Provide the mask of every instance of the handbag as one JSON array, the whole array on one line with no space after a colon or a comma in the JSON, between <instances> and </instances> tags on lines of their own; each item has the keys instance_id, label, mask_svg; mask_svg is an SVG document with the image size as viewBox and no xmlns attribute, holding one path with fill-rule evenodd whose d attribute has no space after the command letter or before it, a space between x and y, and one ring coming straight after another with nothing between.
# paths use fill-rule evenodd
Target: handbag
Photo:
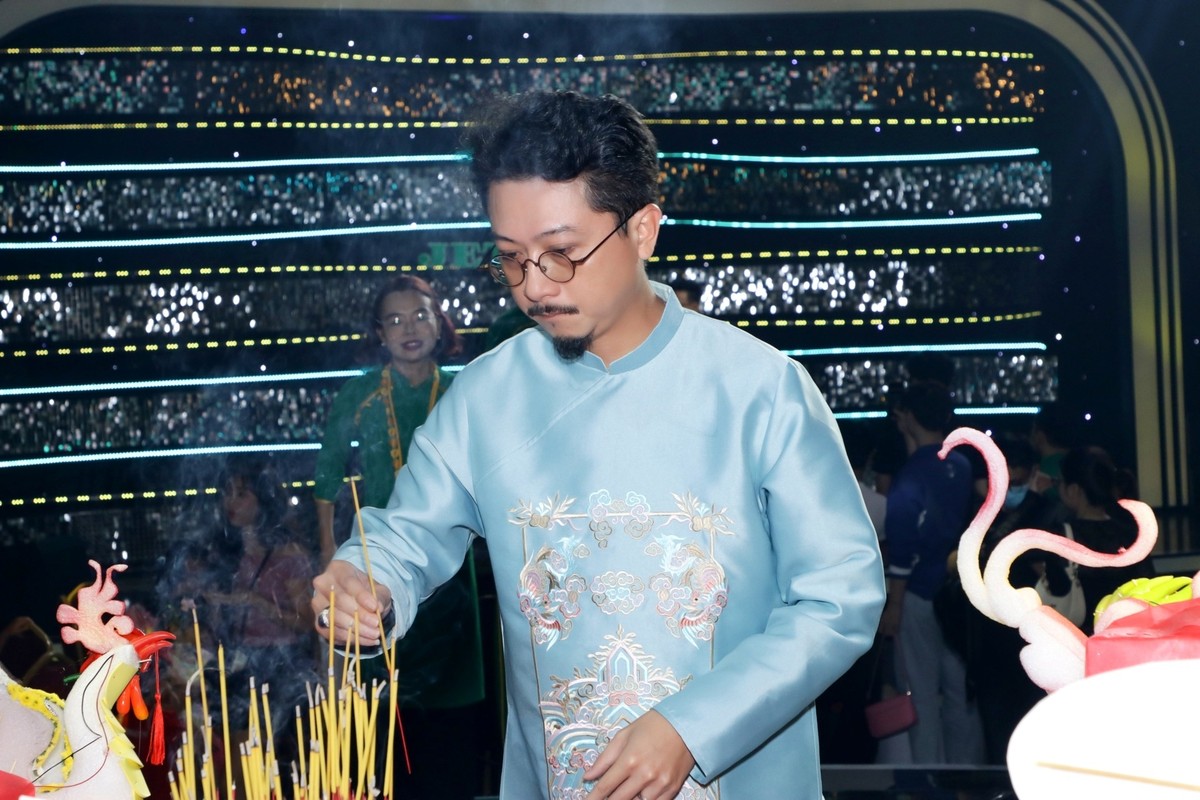
<instances>
[{"instance_id":1,"label":"handbag","mask_svg":"<svg viewBox=\"0 0 1200 800\"><path fill-rule=\"evenodd\" d=\"M910 692L905 692L867 705L864 710L866 716L868 731L874 738L882 739L904 731L912 727L916 722L916 712Z\"/></svg>"},{"instance_id":2,"label":"handbag","mask_svg":"<svg viewBox=\"0 0 1200 800\"><path fill-rule=\"evenodd\" d=\"M1044 572L1035 585L1035 588L1044 605L1052 608L1074 625L1082 626L1088 611L1082 587L1078 577L1078 565L1073 562L1067 561L1066 570L1071 586L1065 595L1057 595L1052 593L1046 576ZM1064 523L1065 535L1074 542L1074 535L1069 523Z\"/></svg>"},{"instance_id":3,"label":"handbag","mask_svg":"<svg viewBox=\"0 0 1200 800\"><path fill-rule=\"evenodd\" d=\"M875 739L883 739L902 732L912 727L917 721L915 706L910 691L906 690L873 702L868 702L864 709L868 731ZM875 661L872 670L872 677L868 685L873 688L883 655L884 646L881 644L877 649Z\"/></svg>"}]
</instances>

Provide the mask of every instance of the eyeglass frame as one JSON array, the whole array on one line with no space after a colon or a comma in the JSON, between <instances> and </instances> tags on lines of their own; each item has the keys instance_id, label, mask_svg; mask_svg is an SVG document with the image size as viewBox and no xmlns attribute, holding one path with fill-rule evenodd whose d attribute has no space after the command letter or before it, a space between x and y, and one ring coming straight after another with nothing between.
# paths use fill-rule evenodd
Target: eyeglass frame
<instances>
[{"instance_id":1,"label":"eyeglass frame","mask_svg":"<svg viewBox=\"0 0 1200 800\"><path fill-rule=\"evenodd\" d=\"M405 327L410 324L415 328L423 324L437 321L439 316L436 310L424 308L418 308L411 314L392 313L376 320L376 324L385 330L398 329ZM428 316L422 317L423 313ZM398 321L392 323L393 319Z\"/></svg>"},{"instance_id":2,"label":"eyeglass frame","mask_svg":"<svg viewBox=\"0 0 1200 800\"><path fill-rule=\"evenodd\" d=\"M601 248L605 243L624 227L637 212L634 211L624 217L618 225L611 231L594 247L579 259L572 259L563 253L553 250L546 250L541 253L536 260L530 258L518 259L514 256L497 255L480 265L480 269L487 270L497 283L508 288L514 288L523 284L528 276L528 265L531 263L537 267L547 279L560 284L564 284L571 281L575 275L579 265L585 262ZM571 275L561 282L549 276L546 267L542 265L541 258L548 253L554 253L564 259L571 264ZM522 279L514 283L510 283L502 277L506 274L500 262L505 258L514 260L522 266Z\"/></svg>"}]
</instances>

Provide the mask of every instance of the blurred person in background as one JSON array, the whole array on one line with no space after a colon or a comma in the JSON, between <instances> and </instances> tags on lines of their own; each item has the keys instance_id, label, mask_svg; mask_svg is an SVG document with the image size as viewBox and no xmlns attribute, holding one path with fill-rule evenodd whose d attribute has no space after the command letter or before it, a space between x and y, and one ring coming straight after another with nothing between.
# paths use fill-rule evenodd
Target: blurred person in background
<instances>
[{"instance_id":1,"label":"blurred person in background","mask_svg":"<svg viewBox=\"0 0 1200 800\"><path fill-rule=\"evenodd\" d=\"M910 455L893 480L887 499L886 538L888 594L880 625L880 635L896 638L897 668L908 680L918 720L909 731L913 761L918 764L981 763L983 756L982 732L977 710L968 696L963 658L946 643L934 610L934 597L947 579L949 554L955 549L971 513L973 486L971 464L956 448L942 460L938 454L955 406L949 388L937 381L912 382L894 404L893 413Z\"/></svg>"},{"instance_id":2,"label":"blurred person in background","mask_svg":"<svg viewBox=\"0 0 1200 800\"><path fill-rule=\"evenodd\" d=\"M204 534L175 548L175 559L161 583L169 608L179 609L179 615L167 614L180 645L163 656L174 665L168 668L167 689L180 695L196 664L191 611L201 628L207 679L213 687L218 679L216 653L219 644L224 648L229 722L235 743L245 741L248 733L251 679L259 690L269 685L274 739L280 763L287 763L299 752L292 723L294 706L307 704L306 684L318 679L309 586L314 566L312 541L297 532L288 519L289 503L284 486L268 458L256 455L238 456L227 459L218 483L217 521Z\"/></svg>"},{"instance_id":3,"label":"blurred person in background","mask_svg":"<svg viewBox=\"0 0 1200 800\"><path fill-rule=\"evenodd\" d=\"M1083 447L1069 450L1061 460L1058 494L1068 513L1061 530L1089 549L1103 553L1117 553L1131 545L1137 539L1137 527L1132 515L1117 503L1121 496L1121 487L1131 488L1132 481L1118 470L1108 453L1097 447ZM1078 577L1083 590L1087 611L1082 628L1085 634L1093 633L1093 613L1100 600L1124 583L1135 578L1148 578L1156 575L1150 558L1125 567L1096 567L1078 566Z\"/></svg>"}]
</instances>

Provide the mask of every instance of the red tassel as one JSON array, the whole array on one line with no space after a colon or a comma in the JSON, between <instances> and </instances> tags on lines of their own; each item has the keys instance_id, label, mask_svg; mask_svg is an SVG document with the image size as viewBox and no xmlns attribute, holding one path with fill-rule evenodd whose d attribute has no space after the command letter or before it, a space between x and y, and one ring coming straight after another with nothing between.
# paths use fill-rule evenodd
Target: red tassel
<instances>
[{"instance_id":1,"label":"red tassel","mask_svg":"<svg viewBox=\"0 0 1200 800\"><path fill-rule=\"evenodd\" d=\"M151 740L149 756L149 763L153 765L162 765L165 760L165 741L164 724L159 677L159 667L157 653L154 657L155 661L155 705L151 729Z\"/></svg>"}]
</instances>

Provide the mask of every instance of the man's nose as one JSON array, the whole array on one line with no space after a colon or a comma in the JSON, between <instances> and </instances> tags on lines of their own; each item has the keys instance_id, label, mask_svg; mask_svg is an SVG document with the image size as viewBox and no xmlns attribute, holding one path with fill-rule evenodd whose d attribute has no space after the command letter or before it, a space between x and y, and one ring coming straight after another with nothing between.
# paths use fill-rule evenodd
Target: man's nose
<instances>
[{"instance_id":1,"label":"man's nose","mask_svg":"<svg viewBox=\"0 0 1200 800\"><path fill-rule=\"evenodd\" d=\"M543 301L547 297L556 294L559 284L549 279L541 269L533 261L527 261L524 281L519 288L531 302L536 303Z\"/></svg>"}]
</instances>

